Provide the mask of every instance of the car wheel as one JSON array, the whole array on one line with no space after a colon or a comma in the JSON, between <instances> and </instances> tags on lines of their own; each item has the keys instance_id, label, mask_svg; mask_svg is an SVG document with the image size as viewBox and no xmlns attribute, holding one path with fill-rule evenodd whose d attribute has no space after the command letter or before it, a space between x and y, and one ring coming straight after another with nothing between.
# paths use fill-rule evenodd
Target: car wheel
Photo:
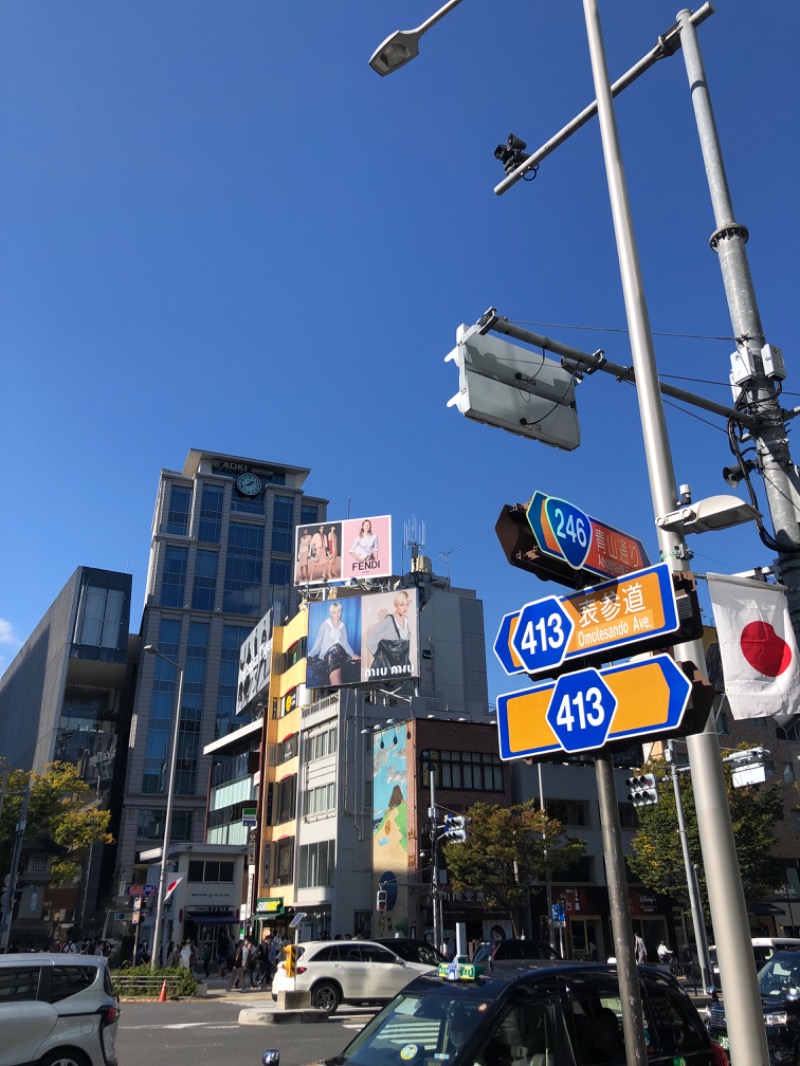
<instances>
[{"instance_id":1,"label":"car wheel","mask_svg":"<svg viewBox=\"0 0 800 1066\"><path fill-rule=\"evenodd\" d=\"M81 1052L70 1049L64 1049L62 1050L55 1050L42 1057L39 1061L38 1066L91 1066L87 1059Z\"/></svg>"},{"instance_id":2,"label":"car wheel","mask_svg":"<svg viewBox=\"0 0 800 1066\"><path fill-rule=\"evenodd\" d=\"M314 986L311 993L311 1003L312 1007L322 1010L328 1014L334 1014L341 1001L341 994L337 986L333 982L323 981Z\"/></svg>"}]
</instances>

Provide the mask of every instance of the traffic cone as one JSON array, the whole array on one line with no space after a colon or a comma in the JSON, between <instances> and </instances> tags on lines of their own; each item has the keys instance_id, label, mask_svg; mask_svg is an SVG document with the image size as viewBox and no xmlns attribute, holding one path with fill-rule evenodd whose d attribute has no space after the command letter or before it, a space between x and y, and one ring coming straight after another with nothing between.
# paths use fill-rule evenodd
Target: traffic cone
<instances>
[{"instance_id":1,"label":"traffic cone","mask_svg":"<svg viewBox=\"0 0 800 1066\"><path fill-rule=\"evenodd\" d=\"M167 980L165 979L163 983L161 991L158 1000L159 1003L163 1003L167 1002Z\"/></svg>"}]
</instances>

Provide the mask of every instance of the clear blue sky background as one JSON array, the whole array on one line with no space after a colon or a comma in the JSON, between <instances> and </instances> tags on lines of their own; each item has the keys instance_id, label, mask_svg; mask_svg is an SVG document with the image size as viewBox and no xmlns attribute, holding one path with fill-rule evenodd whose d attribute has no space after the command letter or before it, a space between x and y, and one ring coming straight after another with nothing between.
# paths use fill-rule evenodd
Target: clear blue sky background
<instances>
[{"instance_id":1,"label":"clear blue sky background","mask_svg":"<svg viewBox=\"0 0 800 1066\"><path fill-rule=\"evenodd\" d=\"M181 469L190 446L311 467L307 490L330 498L330 517L392 513L398 536L412 514L427 524L427 550L441 573L448 550L452 580L483 598L489 647L502 614L555 589L507 566L492 531L502 504L525 500L538 487L656 545L633 388L597 374L578 389L583 445L569 455L471 423L444 406L457 387L456 369L444 362L459 322L472 323L487 306L566 342L628 364L630 356L597 123L592 123L543 164L536 180L497 198L491 190L503 175L492 150L512 130L537 148L594 97L580 0L467 0L429 33L414 64L383 80L366 66L374 47L394 29L417 26L434 10L427 0L227 0L50 0L3 0L0 7L0 262L4 514L0 547L0 655L7 664L78 564L132 571L138 626L159 469ZM768 340L783 346L789 370L785 406L798 403L798 138L800 6L795 0L719 0L716 13L699 31L738 220L750 227L749 257ZM716 257L707 244L714 227L681 55L661 62L618 100L618 119L660 373L727 404L731 329ZM667 408L678 482L691 482L696 498L727 491L719 471L730 460L723 424ZM612 77L631 67L673 23L679 6L666 0L604 0L601 10ZM735 571L771 561L752 527L694 539L696 570ZM490 656L490 695L513 688Z\"/></svg>"}]
</instances>

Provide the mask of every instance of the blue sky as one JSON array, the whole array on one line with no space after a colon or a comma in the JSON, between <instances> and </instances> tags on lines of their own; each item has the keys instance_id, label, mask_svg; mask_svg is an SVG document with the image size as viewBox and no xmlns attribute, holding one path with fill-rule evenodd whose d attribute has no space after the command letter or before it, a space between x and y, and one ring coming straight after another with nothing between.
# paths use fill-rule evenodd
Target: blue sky
<instances>
[{"instance_id":1,"label":"blue sky","mask_svg":"<svg viewBox=\"0 0 800 1066\"><path fill-rule=\"evenodd\" d=\"M535 149L594 98L580 0L466 0L424 38L418 60L384 80L366 65L375 46L395 29L417 26L433 11L427 0L294 0L176 0L153 2L4 0L0 5L0 333L3 357L1 418L5 508L0 545L0 657L7 664L78 564L132 571L138 626L159 469L180 469L191 446L311 467L307 491L330 498L329 516L393 514L398 558L404 520L424 520L432 562L456 582L483 598L489 646L503 613L556 589L507 566L492 531L501 507L541 489L656 545L634 391L598 374L577 390L583 446L567 454L469 422L444 405L457 389L457 371L444 361L460 323L472 323L489 306L552 337L627 365L631 361L597 123L585 128L543 164L536 179L497 199L492 190L503 174L492 150L512 129ZM714 226L681 55L663 61L617 99L618 122L660 374L666 379L728 404L730 325L718 264L707 243ZM737 218L750 229L749 257L767 339L783 347L789 369L784 405L799 403L792 336L798 336L798 139L800 7L795 0L723 0L699 31ZM722 422L667 408L678 482L691 482L696 498L727 491L719 471L730 459ZM675 21L676 3L604 0L601 12L612 78L631 67ZM694 539L696 571L735 571L770 562L752 527ZM514 687L489 657L490 695Z\"/></svg>"}]
</instances>

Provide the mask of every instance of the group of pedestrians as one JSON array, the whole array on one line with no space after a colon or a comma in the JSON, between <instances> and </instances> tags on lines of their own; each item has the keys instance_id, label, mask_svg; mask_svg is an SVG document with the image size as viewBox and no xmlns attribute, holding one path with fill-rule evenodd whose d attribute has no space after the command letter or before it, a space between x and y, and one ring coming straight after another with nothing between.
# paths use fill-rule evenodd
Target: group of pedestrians
<instances>
[{"instance_id":1,"label":"group of pedestrians","mask_svg":"<svg viewBox=\"0 0 800 1066\"><path fill-rule=\"evenodd\" d=\"M247 988L260 989L270 985L280 957L282 941L278 934L274 936L265 936L257 945L250 937L236 941L230 940L228 958L230 974L228 985L229 990L237 989L243 991Z\"/></svg>"}]
</instances>

